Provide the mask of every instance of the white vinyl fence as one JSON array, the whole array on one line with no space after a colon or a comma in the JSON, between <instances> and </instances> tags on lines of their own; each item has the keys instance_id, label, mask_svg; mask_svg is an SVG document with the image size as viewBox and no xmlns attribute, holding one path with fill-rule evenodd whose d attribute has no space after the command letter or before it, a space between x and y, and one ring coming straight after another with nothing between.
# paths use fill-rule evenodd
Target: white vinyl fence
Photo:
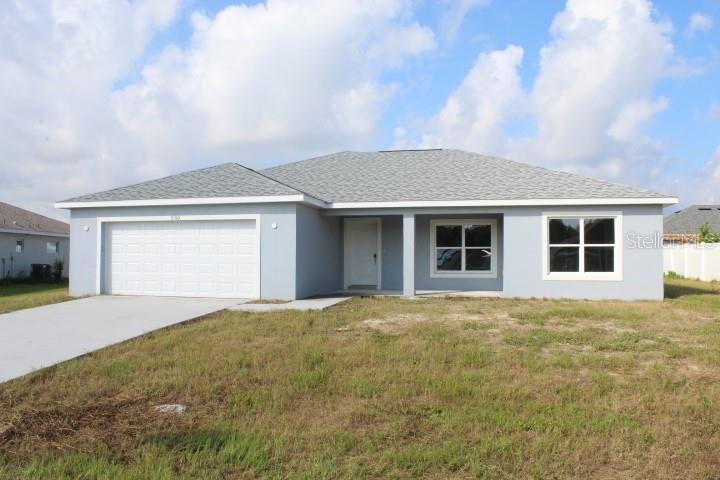
<instances>
[{"instance_id":1,"label":"white vinyl fence","mask_svg":"<svg viewBox=\"0 0 720 480\"><path fill-rule=\"evenodd\" d=\"M687 244L675 246L665 246L663 254L664 256L664 273L673 272L687 278L698 279L707 281L714 280L720 280L720 243Z\"/></svg>"}]
</instances>

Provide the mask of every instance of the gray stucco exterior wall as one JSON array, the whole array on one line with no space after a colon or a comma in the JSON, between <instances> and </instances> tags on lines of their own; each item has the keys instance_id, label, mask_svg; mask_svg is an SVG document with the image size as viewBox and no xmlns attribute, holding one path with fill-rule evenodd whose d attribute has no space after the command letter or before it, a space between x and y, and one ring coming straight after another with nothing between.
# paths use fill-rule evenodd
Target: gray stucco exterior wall
<instances>
[{"instance_id":1,"label":"gray stucco exterior wall","mask_svg":"<svg viewBox=\"0 0 720 480\"><path fill-rule=\"evenodd\" d=\"M296 276L296 294L298 299L324 293L334 292L342 288L342 220L337 217L326 217L319 215L318 210L302 205L297 205L296 229L297 241Z\"/></svg>"},{"instance_id":2,"label":"gray stucco exterior wall","mask_svg":"<svg viewBox=\"0 0 720 480\"><path fill-rule=\"evenodd\" d=\"M501 291L503 287L503 232L502 215L490 215L468 214L464 215L452 214L443 214L441 215L416 215L415 272L415 284L417 290L467 290L490 291ZM454 219L452 218L469 219L497 219L497 243L494 247L494 254L497 258L497 278L432 278L430 274L432 253L431 246L430 223L432 219Z\"/></svg>"},{"instance_id":3,"label":"gray stucco exterior wall","mask_svg":"<svg viewBox=\"0 0 720 480\"><path fill-rule=\"evenodd\" d=\"M105 240L98 243L97 219L104 217L134 217L141 221L143 217L166 217L170 216L182 218L189 215L260 215L260 253L261 257L260 288L262 298L292 299L296 298L296 205L287 203L273 204L142 207L94 208L72 209L70 223L71 237L70 260L70 294L76 296L97 294L97 281L102 279L104 273L101 265L99 279L97 274L98 270L98 250ZM271 228L274 222L278 229Z\"/></svg>"},{"instance_id":4,"label":"gray stucco exterior wall","mask_svg":"<svg viewBox=\"0 0 720 480\"><path fill-rule=\"evenodd\" d=\"M663 230L662 206L614 206L596 207L581 207L512 208L504 210L504 242L506 254L504 260L504 297L536 297L594 299L624 299L629 300L644 299L661 300L664 294L663 279L662 242L649 241L647 245L640 247L634 239L638 235L651 240L656 238L661 239ZM623 240L623 276L621 281L543 280L542 247L542 212L593 213L622 212Z\"/></svg>"},{"instance_id":5,"label":"gray stucco exterior wall","mask_svg":"<svg viewBox=\"0 0 720 480\"><path fill-rule=\"evenodd\" d=\"M343 288L343 217L372 216L382 218L382 287L386 290L403 290L403 214L415 214L415 289L420 290L477 290L502 292L504 297L533 297L599 299L663 299L662 248L661 242L640 247L631 239L639 235L645 238L662 238L662 206L602 206L466 208L324 211L302 205L283 203L275 204L139 207L77 209L71 211L70 290L72 295L96 294L98 264L97 217L137 217L260 214L261 294L263 298L292 299L337 291ZM549 280L543 278L543 213L596 214L622 213L623 263L621 280ZM498 260L496 278L431 278L430 221L435 218L494 218L497 222L497 240L494 253Z\"/></svg>"},{"instance_id":6,"label":"gray stucco exterior wall","mask_svg":"<svg viewBox=\"0 0 720 480\"><path fill-rule=\"evenodd\" d=\"M46 264L53 265L56 259L61 259L64 263L63 277L68 277L69 267L68 263L69 251L69 239L65 237L48 236L44 235L0 232L0 278L10 277L15 278L29 278L31 273L31 264ZM59 242L59 251L55 253L47 253L47 242ZM24 242L24 251L16 254L16 243L19 239Z\"/></svg>"},{"instance_id":7,"label":"gray stucco exterior wall","mask_svg":"<svg viewBox=\"0 0 720 480\"><path fill-rule=\"evenodd\" d=\"M420 290L469 290L500 291L504 297L536 297L590 299L640 299L659 300L663 299L662 248L661 242L652 242L640 249L632 239L638 236L651 240L662 236L662 209L661 205L621 206L525 207L420 209L412 210L351 210L331 213L337 216L381 216L383 224L383 289L402 290L402 213L415 213L415 289ZM543 278L543 213L555 213L592 214L622 213L623 263L623 280L548 280ZM430 277L430 220L434 218L496 218L498 223L498 278L443 279Z\"/></svg>"}]
</instances>

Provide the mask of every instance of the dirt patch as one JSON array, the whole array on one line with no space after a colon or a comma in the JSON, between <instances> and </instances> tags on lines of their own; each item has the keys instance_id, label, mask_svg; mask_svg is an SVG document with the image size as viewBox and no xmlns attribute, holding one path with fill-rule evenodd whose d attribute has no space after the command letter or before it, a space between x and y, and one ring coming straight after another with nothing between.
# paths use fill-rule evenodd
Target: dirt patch
<instances>
[{"instance_id":1,"label":"dirt patch","mask_svg":"<svg viewBox=\"0 0 720 480\"><path fill-rule=\"evenodd\" d=\"M402 314L379 319L368 319L360 322L360 325L370 330L378 331L389 334L398 334L404 332L412 325L421 322L429 320L429 319L426 315L418 314Z\"/></svg>"},{"instance_id":2,"label":"dirt patch","mask_svg":"<svg viewBox=\"0 0 720 480\"><path fill-rule=\"evenodd\" d=\"M586 353L594 351L594 349L591 345L581 344L561 343L556 345L551 349L542 349L545 351L552 353L558 352L575 353Z\"/></svg>"},{"instance_id":3,"label":"dirt patch","mask_svg":"<svg viewBox=\"0 0 720 480\"><path fill-rule=\"evenodd\" d=\"M165 427L179 426L188 422L181 416L174 415L170 416L155 412L153 408L158 402L146 397L131 397L120 396L78 406L74 405L65 405L61 403L18 411L9 418L5 418L0 421L0 453L9 453L22 456L32 454L40 443L51 450L59 451L93 449L103 444L124 450L129 439L134 439L147 432L148 426L156 423Z\"/></svg>"},{"instance_id":4,"label":"dirt patch","mask_svg":"<svg viewBox=\"0 0 720 480\"><path fill-rule=\"evenodd\" d=\"M711 379L717 381L720 377L720 369L688 359L684 359L679 362L678 371L688 376L691 376L697 378Z\"/></svg>"},{"instance_id":5,"label":"dirt patch","mask_svg":"<svg viewBox=\"0 0 720 480\"><path fill-rule=\"evenodd\" d=\"M494 313L482 314L478 314L456 313L448 314L442 317L442 320L452 322L494 322L501 320L504 322L513 322L508 313L504 312L492 312Z\"/></svg>"},{"instance_id":6,"label":"dirt patch","mask_svg":"<svg viewBox=\"0 0 720 480\"><path fill-rule=\"evenodd\" d=\"M601 323L592 323L590 326L593 328L602 329L611 332L620 334L631 333L637 333L639 330L632 328L627 328L619 327L611 323L607 322L603 322Z\"/></svg>"}]
</instances>

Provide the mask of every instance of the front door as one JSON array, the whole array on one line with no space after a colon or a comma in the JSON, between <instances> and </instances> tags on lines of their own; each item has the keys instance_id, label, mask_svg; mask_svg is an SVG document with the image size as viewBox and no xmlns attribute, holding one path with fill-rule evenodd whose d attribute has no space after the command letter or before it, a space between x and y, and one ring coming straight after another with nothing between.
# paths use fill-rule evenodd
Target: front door
<instances>
[{"instance_id":1,"label":"front door","mask_svg":"<svg viewBox=\"0 0 720 480\"><path fill-rule=\"evenodd\" d=\"M371 219L345 219L345 287L364 287L381 288L380 269L381 261L380 238L380 219L375 218Z\"/></svg>"}]
</instances>

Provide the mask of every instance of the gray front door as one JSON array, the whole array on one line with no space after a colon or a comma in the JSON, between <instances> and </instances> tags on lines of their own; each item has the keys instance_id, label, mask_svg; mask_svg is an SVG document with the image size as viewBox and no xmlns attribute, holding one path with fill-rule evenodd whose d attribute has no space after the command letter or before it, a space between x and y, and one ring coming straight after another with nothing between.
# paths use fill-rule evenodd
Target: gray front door
<instances>
[{"instance_id":1,"label":"gray front door","mask_svg":"<svg viewBox=\"0 0 720 480\"><path fill-rule=\"evenodd\" d=\"M368 286L380 289L380 219L346 219L345 228L345 286Z\"/></svg>"}]
</instances>

